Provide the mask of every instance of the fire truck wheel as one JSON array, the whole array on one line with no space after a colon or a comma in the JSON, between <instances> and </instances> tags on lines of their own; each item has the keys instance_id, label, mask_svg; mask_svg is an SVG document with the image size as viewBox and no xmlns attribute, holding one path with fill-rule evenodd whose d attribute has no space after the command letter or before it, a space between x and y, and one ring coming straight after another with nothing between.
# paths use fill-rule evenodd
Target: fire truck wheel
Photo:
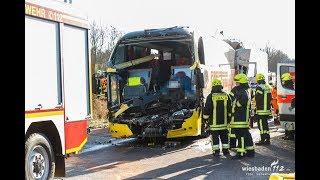
<instances>
[{"instance_id":1,"label":"fire truck wheel","mask_svg":"<svg viewBox=\"0 0 320 180\"><path fill-rule=\"evenodd\" d=\"M27 180L36 179L46 180L47 179L53 179L55 170L55 164L53 150L51 145L48 139L43 134L39 133L34 133L29 136L25 144L25 176Z\"/></svg>"}]
</instances>

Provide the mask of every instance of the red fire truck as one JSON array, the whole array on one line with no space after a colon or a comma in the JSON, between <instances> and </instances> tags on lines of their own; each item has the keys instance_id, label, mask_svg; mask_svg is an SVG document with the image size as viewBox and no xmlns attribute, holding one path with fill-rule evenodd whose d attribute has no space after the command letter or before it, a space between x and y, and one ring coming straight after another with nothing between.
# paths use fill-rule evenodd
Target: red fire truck
<instances>
[{"instance_id":1,"label":"red fire truck","mask_svg":"<svg viewBox=\"0 0 320 180\"><path fill-rule=\"evenodd\" d=\"M65 176L65 159L66 155L79 152L87 141L87 132L88 120L90 119L92 110L91 92L90 59L88 39L88 23L87 18L70 4L61 1L51 0L26 0L25 3L25 107L25 173L26 179L49 179L55 176Z\"/></svg>"}]
</instances>

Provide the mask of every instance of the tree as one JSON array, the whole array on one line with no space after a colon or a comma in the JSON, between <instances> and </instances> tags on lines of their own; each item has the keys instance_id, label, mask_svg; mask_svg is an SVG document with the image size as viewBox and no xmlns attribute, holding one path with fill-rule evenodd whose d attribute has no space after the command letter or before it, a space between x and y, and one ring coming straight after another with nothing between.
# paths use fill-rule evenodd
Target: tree
<instances>
[{"instance_id":1,"label":"tree","mask_svg":"<svg viewBox=\"0 0 320 180\"><path fill-rule=\"evenodd\" d=\"M116 29L115 27L111 26L110 25L110 29L107 29L108 35L108 39L109 37L108 42L107 51L111 52L110 53L110 55L113 48L114 48L119 37L121 37L123 33Z\"/></svg>"},{"instance_id":2,"label":"tree","mask_svg":"<svg viewBox=\"0 0 320 180\"><path fill-rule=\"evenodd\" d=\"M103 28L100 24L99 27L94 20L90 25L90 34L91 52L91 70L94 74L95 70L95 68L97 61L98 63L101 57L101 53L104 46L105 40L105 33Z\"/></svg>"},{"instance_id":3,"label":"tree","mask_svg":"<svg viewBox=\"0 0 320 180\"><path fill-rule=\"evenodd\" d=\"M105 68L106 66L106 62L109 58L114 47L115 47L117 40L121 37L123 33L116 28L112 26L107 27L109 26L102 27L104 26L98 25L94 20L90 25L90 29L91 29L90 33L91 51L91 59L92 63L91 64L92 72L95 72L95 70L100 70Z\"/></svg>"},{"instance_id":4,"label":"tree","mask_svg":"<svg viewBox=\"0 0 320 180\"><path fill-rule=\"evenodd\" d=\"M267 53L268 57L268 70L272 72L276 72L277 68L277 63L289 61L291 61L287 54L286 54L280 50L278 50L272 47L268 44L267 44L263 51Z\"/></svg>"}]
</instances>

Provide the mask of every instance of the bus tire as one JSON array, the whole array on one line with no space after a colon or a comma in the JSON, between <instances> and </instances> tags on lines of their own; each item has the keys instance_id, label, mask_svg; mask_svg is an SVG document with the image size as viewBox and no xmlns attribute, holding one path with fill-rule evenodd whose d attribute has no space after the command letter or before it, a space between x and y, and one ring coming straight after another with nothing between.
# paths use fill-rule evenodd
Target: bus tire
<instances>
[{"instance_id":1,"label":"bus tire","mask_svg":"<svg viewBox=\"0 0 320 180\"><path fill-rule=\"evenodd\" d=\"M32 133L28 138L25 143L25 180L38 179L44 180L49 179L53 179L55 171L55 162L53 150L51 145L49 141L44 134L38 133Z\"/></svg>"}]
</instances>

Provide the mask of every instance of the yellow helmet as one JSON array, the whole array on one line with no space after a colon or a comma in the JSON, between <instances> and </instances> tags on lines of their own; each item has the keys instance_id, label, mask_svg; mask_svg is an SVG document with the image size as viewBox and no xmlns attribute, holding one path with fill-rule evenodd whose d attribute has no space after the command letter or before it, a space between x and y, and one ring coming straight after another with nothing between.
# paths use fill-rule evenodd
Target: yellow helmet
<instances>
[{"instance_id":1,"label":"yellow helmet","mask_svg":"<svg viewBox=\"0 0 320 180\"><path fill-rule=\"evenodd\" d=\"M265 80L265 76L261 73L260 73L256 74L255 78L256 76L256 81Z\"/></svg>"},{"instance_id":2,"label":"yellow helmet","mask_svg":"<svg viewBox=\"0 0 320 180\"><path fill-rule=\"evenodd\" d=\"M242 73L239 74L238 74L234 77L234 81L242 84L247 83L248 83L248 79L246 75Z\"/></svg>"},{"instance_id":3,"label":"yellow helmet","mask_svg":"<svg viewBox=\"0 0 320 180\"><path fill-rule=\"evenodd\" d=\"M292 80L292 78L290 74L288 73L284 73L281 77L282 81L287 81Z\"/></svg>"},{"instance_id":4,"label":"yellow helmet","mask_svg":"<svg viewBox=\"0 0 320 180\"><path fill-rule=\"evenodd\" d=\"M218 85L222 86L222 84L221 80L217 79L213 79L212 83L212 87L216 86L220 86Z\"/></svg>"}]
</instances>

